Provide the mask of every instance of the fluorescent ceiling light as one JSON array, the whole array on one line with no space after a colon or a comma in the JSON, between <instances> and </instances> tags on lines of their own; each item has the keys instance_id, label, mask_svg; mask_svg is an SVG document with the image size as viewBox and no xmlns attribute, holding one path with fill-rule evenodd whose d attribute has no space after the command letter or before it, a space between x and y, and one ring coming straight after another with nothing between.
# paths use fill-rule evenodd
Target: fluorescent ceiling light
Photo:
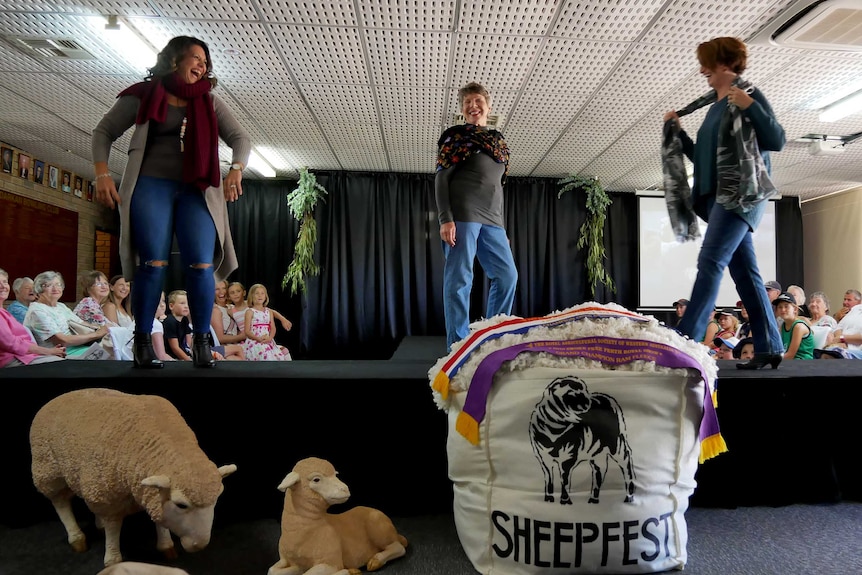
<instances>
[{"instance_id":1,"label":"fluorescent ceiling light","mask_svg":"<svg viewBox=\"0 0 862 575\"><path fill-rule=\"evenodd\" d=\"M281 154L271 147L257 146L256 149L257 153L265 159L274 168L286 171L293 169L284 159Z\"/></svg>"},{"instance_id":2,"label":"fluorescent ceiling light","mask_svg":"<svg viewBox=\"0 0 862 575\"><path fill-rule=\"evenodd\" d=\"M100 16L91 16L86 18L90 27L98 37L110 47L117 56L143 75L148 73L149 68L155 66L157 58L157 52L134 31L125 21L119 20L114 15L107 18Z\"/></svg>"},{"instance_id":3,"label":"fluorescent ceiling light","mask_svg":"<svg viewBox=\"0 0 862 575\"><path fill-rule=\"evenodd\" d=\"M248 167L256 171L265 178L272 178L277 175L276 170L253 150L251 150L249 158Z\"/></svg>"},{"instance_id":4,"label":"fluorescent ceiling light","mask_svg":"<svg viewBox=\"0 0 862 575\"><path fill-rule=\"evenodd\" d=\"M833 122L862 110L862 89L833 103L822 110L819 116L819 122Z\"/></svg>"}]
</instances>

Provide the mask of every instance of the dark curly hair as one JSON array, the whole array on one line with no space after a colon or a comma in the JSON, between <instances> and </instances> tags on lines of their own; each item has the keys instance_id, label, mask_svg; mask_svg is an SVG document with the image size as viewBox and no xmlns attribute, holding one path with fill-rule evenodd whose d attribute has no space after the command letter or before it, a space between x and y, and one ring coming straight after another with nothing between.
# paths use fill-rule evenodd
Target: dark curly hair
<instances>
[{"instance_id":1,"label":"dark curly hair","mask_svg":"<svg viewBox=\"0 0 862 575\"><path fill-rule=\"evenodd\" d=\"M703 67L712 70L718 65L722 65L726 66L738 75L743 73L747 66L747 47L740 39L732 37L718 37L698 45L696 52L699 62Z\"/></svg>"},{"instance_id":2,"label":"dark curly hair","mask_svg":"<svg viewBox=\"0 0 862 575\"><path fill-rule=\"evenodd\" d=\"M148 69L148 74L145 80L150 80L155 77L160 77L168 75L175 71L180 61L184 58L191 47L196 45L202 48L205 54L207 63L207 77L213 88L217 86L217 79L212 70L212 62L209 49L206 43L199 39L188 36L178 36L171 39L158 55L156 65Z\"/></svg>"}]
</instances>

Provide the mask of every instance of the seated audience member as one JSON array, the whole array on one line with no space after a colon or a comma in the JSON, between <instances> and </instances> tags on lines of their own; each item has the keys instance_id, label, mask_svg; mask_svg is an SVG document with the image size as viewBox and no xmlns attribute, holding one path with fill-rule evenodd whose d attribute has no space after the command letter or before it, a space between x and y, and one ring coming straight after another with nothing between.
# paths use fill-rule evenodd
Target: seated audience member
<instances>
[{"instance_id":1,"label":"seated audience member","mask_svg":"<svg viewBox=\"0 0 862 575\"><path fill-rule=\"evenodd\" d=\"M824 292L818 291L810 295L808 301L808 307L810 315L810 322L812 326L820 326L827 327L833 330L837 328L838 323L833 317L829 315L829 301Z\"/></svg>"},{"instance_id":2,"label":"seated audience member","mask_svg":"<svg viewBox=\"0 0 862 575\"><path fill-rule=\"evenodd\" d=\"M189 316L189 309L187 295L184 290L173 290L168 297L168 314L163 323L163 328L165 343L165 349L168 355L177 360L186 361L192 361L191 353L192 331Z\"/></svg>"},{"instance_id":3,"label":"seated audience member","mask_svg":"<svg viewBox=\"0 0 862 575\"><path fill-rule=\"evenodd\" d=\"M115 324L133 331L135 326L134 319L131 310L130 283L121 275L114 275L110 281L110 289L107 300L103 305L104 310L107 318Z\"/></svg>"},{"instance_id":4,"label":"seated audience member","mask_svg":"<svg viewBox=\"0 0 862 575\"><path fill-rule=\"evenodd\" d=\"M237 333L243 335L243 343L245 340L245 312L248 308L247 297L247 293L242 283L236 281L229 284L228 289L228 299L232 305L230 312L237 326Z\"/></svg>"},{"instance_id":5,"label":"seated audience member","mask_svg":"<svg viewBox=\"0 0 862 575\"><path fill-rule=\"evenodd\" d=\"M739 315L741 319L735 335L740 339L746 338L751 336L751 328L748 313L742 301L741 300L736 302L736 305L739 309Z\"/></svg>"},{"instance_id":6,"label":"seated audience member","mask_svg":"<svg viewBox=\"0 0 862 575\"><path fill-rule=\"evenodd\" d=\"M80 322L80 318L64 304L60 302L65 286L62 275L55 271L44 271L34 278L34 287L37 298L29 307L23 324L29 328L38 344L45 347L54 346L65 346L66 356L71 358L85 355L92 345L97 344L108 332L107 326L101 326L91 334L76 335L69 326L70 321Z\"/></svg>"},{"instance_id":7,"label":"seated audience member","mask_svg":"<svg viewBox=\"0 0 862 575\"><path fill-rule=\"evenodd\" d=\"M225 279L215 284L214 302L211 321L211 325L218 336L217 344L241 344L245 339L245 333L239 331L236 320L234 318L232 313L234 306L229 300L227 295L228 283Z\"/></svg>"},{"instance_id":8,"label":"seated audience member","mask_svg":"<svg viewBox=\"0 0 862 575\"><path fill-rule=\"evenodd\" d=\"M843 318L853 307L862 303L862 294L859 290L851 289L846 291L843 300L843 307L835 313L833 316L839 323Z\"/></svg>"},{"instance_id":9,"label":"seated audience member","mask_svg":"<svg viewBox=\"0 0 862 575\"><path fill-rule=\"evenodd\" d=\"M789 285L786 291L791 294L794 298L798 307L797 308L797 316L801 318L810 318L810 313L806 304L806 296L804 291L800 286L794 285Z\"/></svg>"},{"instance_id":10,"label":"seated audience member","mask_svg":"<svg viewBox=\"0 0 862 575\"><path fill-rule=\"evenodd\" d=\"M816 350L815 357L827 359L829 358L862 359L862 304L857 304L849 310L838 324L837 328L828 336L826 345L823 350Z\"/></svg>"},{"instance_id":11,"label":"seated audience member","mask_svg":"<svg viewBox=\"0 0 862 575\"><path fill-rule=\"evenodd\" d=\"M28 277L22 277L14 280L12 287L16 299L7 307L7 311L20 323L23 323L28 307L36 298L34 291L34 283L32 279Z\"/></svg>"},{"instance_id":12,"label":"seated audience member","mask_svg":"<svg viewBox=\"0 0 862 575\"><path fill-rule=\"evenodd\" d=\"M745 360L754 358L754 343L752 337L746 337L739 340L733 349L733 357L736 359L741 359Z\"/></svg>"},{"instance_id":13,"label":"seated audience member","mask_svg":"<svg viewBox=\"0 0 862 575\"><path fill-rule=\"evenodd\" d=\"M772 301L776 311L776 317L780 320L779 329L785 349L784 359L813 359L814 341L813 332L806 321L797 317L797 306L795 298L787 292L783 292Z\"/></svg>"},{"instance_id":14,"label":"seated audience member","mask_svg":"<svg viewBox=\"0 0 862 575\"><path fill-rule=\"evenodd\" d=\"M688 304L690 300L684 299L680 299L672 303L675 311L675 317L673 322L673 326L678 325L681 319L684 314Z\"/></svg>"},{"instance_id":15,"label":"seated audience member","mask_svg":"<svg viewBox=\"0 0 862 575\"><path fill-rule=\"evenodd\" d=\"M247 359L251 361L291 361L291 355L283 346L279 346L273 339L275 329L273 309L267 307L269 298L266 287L261 284L255 284L249 289L248 306L244 323L247 328L247 338L244 343L245 354Z\"/></svg>"},{"instance_id":16,"label":"seated audience member","mask_svg":"<svg viewBox=\"0 0 862 575\"><path fill-rule=\"evenodd\" d=\"M160 318L165 317L166 305L164 292L161 292L161 296L159 304L156 310L153 322L153 326L151 336L153 348L156 356L159 360L166 361L175 361L175 359L167 354L165 346L164 329L162 321Z\"/></svg>"},{"instance_id":17,"label":"seated audience member","mask_svg":"<svg viewBox=\"0 0 862 575\"><path fill-rule=\"evenodd\" d=\"M714 341L721 330L721 326L720 325L715 317L715 314L722 310L718 308L714 308L710 313L709 323L707 325L704 337L700 342L712 350L714 350Z\"/></svg>"},{"instance_id":18,"label":"seated audience member","mask_svg":"<svg viewBox=\"0 0 862 575\"><path fill-rule=\"evenodd\" d=\"M739 326L739 322L734 309L730 308L725 308L720 310L715 314L715 318L719 325L719 331L716 335L716 338L720 338L735 337Z\"/></svg>"},{"instance_id":19,"label":"seated audience member","mask_svg":"<svg viewBox=\"0 0 862 575\"><path fill-rule=\"evenodd\" d=\"M732 359L734 358L733 351L740 340L733 336L720 336L715 338L714 344L716 352L714 358L717 360Z\"/></svg>"},{"instance_id":20,"label":"seated audience member","mask_svg":"<svg viewBox=\"0 0 862 575\"><path fill-rule=\"evenodd\" d=\"M3 305L10 293L7 271L0 269L0 368L15 367L60 360L65 357L65 348L61 346L40 346L34 342L28 329L5 309Z\"/></svg>"},{"instance_id":21,"label":"seated audience member","mask_svg":"<svg viewBox=\"0 0 862 575\"><path fill-rule=\"evenodd\" d=\"M768 299L773 302L778 295L783 291L780 283L774 280L765 282L764 286L767 292Z\"/></svg>"},{"instance_id":22,"label":"seated audience member","mask_svg":"<svg viewBox=\"0 0 862 575\"><path fill-rule=\"evenodd\" d=\"M100 326L110 326L117 325L107 319L102 306L107 300L109 292L109 284L107 278L102 272L96 270L92 270L82 273L80 279L80 284L85 297L78 303L73 311L81 320L87 323Z\"/></svg>"}]
</instances>

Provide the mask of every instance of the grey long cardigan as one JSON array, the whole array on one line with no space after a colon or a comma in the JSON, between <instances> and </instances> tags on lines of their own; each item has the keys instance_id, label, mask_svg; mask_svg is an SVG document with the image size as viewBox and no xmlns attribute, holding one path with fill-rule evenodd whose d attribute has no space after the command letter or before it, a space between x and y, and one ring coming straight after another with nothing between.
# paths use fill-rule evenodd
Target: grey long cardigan
<instances>
[{"instance_id":1,"label":"grey long cardigan","mask_svg":"<svg viewBox=\"0 0 862 575\"><path fill-rule=\"evenodd\" d=\"M126 279L132 280L138 264L138 255L132 240L130 220L130 205L145 153L149 122L135 127L130 143L128 160L118 192L120 197L120 256L123 274ZM215 224L217 236L213 262L216 281L226 279L238 266L237 258L232 239L221 181L218 187L209 187L204 192L209 212ZM108 162L111 144L133 125L138 107L134 105L134 113L129 117L130 106L122 100L129 98L137 100L133 95L119 98L99 123L93 132L92 151L94 162ZM231 147L233 160L247 166L251 148L250 137L234 118L225 104L216 95L211 94L218 124L219 137Z\"/></svg>"}]
</instances>

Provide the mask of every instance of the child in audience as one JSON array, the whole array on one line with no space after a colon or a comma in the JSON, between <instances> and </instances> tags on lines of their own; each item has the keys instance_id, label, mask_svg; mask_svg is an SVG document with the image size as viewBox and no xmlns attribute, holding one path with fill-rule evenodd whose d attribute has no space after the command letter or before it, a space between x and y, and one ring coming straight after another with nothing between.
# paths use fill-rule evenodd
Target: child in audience
<instances>
[{"instance_id":1,"label":"child in audience","mask_svg":"<svg viewBox=\"0 0 862 575\"><path fill-rule=\"evenodd\" d=\"M732 336L723 336L715 338L715 343L716 349L714 357L717 360L734 359L733 351L740 341L737 338Z\"/></svg>"},{"instance_id":2,"label":"child in audience","mask_svg":"<svg viewBox=\"0 0 862 575\"><path fill-rule=\"evenodd\" d=\"M287 350L277 345L273 339L275 328L273 310L267 307L269 300L267 289L261 284L255 284L249 289L248 304L245 314L244 323L247 327L246 334L247 338L244 343L245 355L248 360L255 361L291 361L291 356Z\"/></svg>"},{"instance_id":3,"label":"child in audience","mask_svg":"<svg viewBox=\"0 0 862 575\"><path fill-rule=\"evenodd\" d=\"M807 321L797 317L797 305L795 297L787 292L782 292L772 301L779 323L779 331L785 348L784 359L814 359L814 335Z\"/></svg>"},{"instance_id":4,"label":"child in audience","mask_svg":"<svg viewBox=\"0 0 862 575\"><path fill-rule=\"evenodd\" d=\"M211 321L211 325L218 337L219 341L214 343L223 345L232 344L237 344L241 345L246 338L244 332L240 332L238 328L237 323L233 316L234 305L229 299L227 295L228 289L228 283L225 279L215 283L214 302Z\"/></svg>"},{"instance_id":5,"label":"child in audience","mask_svg":"<svg viewBox=\"0 0 862 575\"><path fill-rule=\"evenodd\" d=\"M164 338L166 343L165 349L168 355L178 360L185 361L192 361L191 350L192 331L189 318L189 309L187 295L185 290L173 290L168 297L168 308L170 312L163 323Z\"/></svg>"},{"instance_id":6,"label":"child in audience","mask_svg":"<svg viewBox=\"0 0 862 575\"><path fill-rule=\"evenodd\" d=\"M754 343L752 337L745 337L747 338L740 339L733 349L733 358L746 360L754 358Z\"/></svg>"},{"instance_id":7,"label":"child in audience","mask_svg":"<svg viewBox=\"0 0 862 575\"><path fill-rule=\"evenodd\" d=\"M153 322L153 326L151 336L153 348L156 356L159 360L166 361L175 361L175 359L168 354L165 347L164 327L161 318L166 317L165 312L166 308L165 295L162 290L159 304L156 310Z\"/></svg>"},{"instance_id":8,"label":"child in audience","mask_svg":"<svg viewBox=\"0 0 862 575\"><path fill-rule=\"evenodd\" d=\"M230 312L237 326L237 333L245 334L245 313L248 308L246 300L247 293L242 283L236 281L229 284L227 293L229 301L233 306ZM244 336L242 341L246 341Z\"/></svg>"}]
</instances>

